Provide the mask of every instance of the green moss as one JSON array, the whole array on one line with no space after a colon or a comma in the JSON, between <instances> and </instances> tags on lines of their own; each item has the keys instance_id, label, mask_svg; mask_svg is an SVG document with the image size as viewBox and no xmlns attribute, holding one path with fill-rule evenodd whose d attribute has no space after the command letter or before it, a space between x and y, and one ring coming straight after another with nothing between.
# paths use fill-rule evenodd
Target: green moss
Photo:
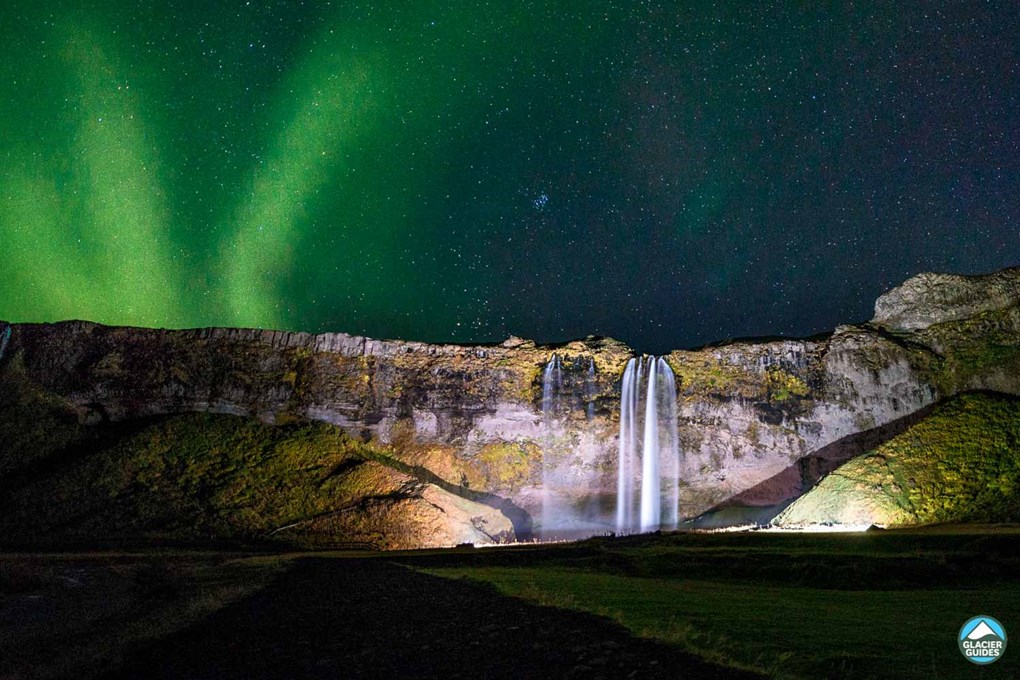
<instances>
[{"instance_id":1,"label":"green moss","mask_svg":"<svg viewBox=\"0 0 1020 680\"><path fill-rule=\"evenodd\" d=\"M746 370L741 366L721 362L713 357L702 352L686 352L676 351L666 358L676 377L680 398L696 400L707 397L737 397L754 398L760 396L763 390L762 378Z\"/></svg>"},{"instance_id":2,"label":"green moss","mask_svg":"<svg viewBox=\"0 0 1020 680\"><path fill-rule=\"evenodd\" d=\"M995 372L1004 371L1013 375L1020 374L1020 345L1003 345L991 343L987 344L974 344L958 347L947 353L943 366L942 385L945 390L955 391L969 387L975 379Z\"/></svg>"},{"instance_id":3,"label":"green moss","mask_svg":"<svg viewBox=\"0 0 1020 680\"><path fill-rule=\"evenodd\" d=\"M540 460L540 452L535 442L499 442L485 445L477 455L477 462L485 479L485 489L515 490L528 483L532 473L532 462Z\"/></svg>"},{"instance_id":4,"label":"green moss","mask_svg":"<svg viewBox=\"0 0 1020 680\"><path fill-rule=\"evenodd\" d=\"M199 538L264 538L281 527L309 522L320 516L345 511L398 493L408 478L380 462L384 458L329 424L307 422L273 427L251 418L203 414L186 414L153 421L106 426L102 436L80 442L77 457L61 456L42 473L25 478L3 498L0 535L9 541L30 541L40 534L69 538L146 535L188 539ZM287 533L286 540L299 545L347 539L347 535L311 536L298 529ZM336 527L338 534L351 533L350 523ZM9 444L4 446L5 456L13 455Z\"/></svg>"},{"instance_id":5,"label":"green moss","mask_svg":"<svg viewBox=\"0 0 1020 680\"><path fill-rule=\"evenodd\" d=\"M899 469L896 481L901 488L906 488L918 519L923 522L959 520L995 521L1020 519L1020 498L1014 493L1020 483L1020 403L981 395L966 395L948 404L934 417L928 419L904 437L897 438L883 447L887 454L898 459Z\"/></svg>"},{"instance_id":6,"label":"green moss","mask_svg":"<svg viewBox=\"0 0 1020 680\"><path fill-rule=\"evenodd\" d=\"M809 393L809 389L806 383L800 378L776 366L772 366L766 370L764 384L769 400L773 402L782 402L794 397L806 397Z\"/></svg>"},{"instance_id":7,"label":"green moss","mask_svg":"<svg viewBox=\"0 0 1020 680\"><path fill-rule=\"evenodd\" d=\"M919 334L925 343L938 348L942 355L942 360L932 368L932 379L943 393L950 394L973 387L975 380L990 374L1001 373L1012 375L1020 374L1020 345L1015 330L1019 313L1015 307L988 311L967 319L939 324L924 330Z\"/></svg>"},{"instance_id":8,"label":"green moss","mask_svg":"<svg viewBox=\"0 0 1020 680\"><path fill-rule=\"evenodd\" d=\"M22 358L20 354L10 358L0 371L0 479L30 466L79 441L87 435L87 431L79 422L79 413L71 404L44 391L27 379L24 372Z\"/></svg>"},{"instance_id":9,"label":"green moss","mask_svg":"<svg viewBox=\"0 0 1020 680\"><path fill-rule=\"evenodd\" d=\"M515 383L504 387L508 392L524 402L532 402L540 392L540 389L536 387L537 382L542 371L542 367L534 364L524 365L520 370L520 374Z\"/></svg>"},{"instance_id":10,"label":"green moss","mask_svg":"<svg viewBox=\"0 0 1020 680\"><path fill-rule=\"evenodd\" d=\"M810 395L810 389L803 379L777 366L768 367L764 372L749 371L745 364L725 362L706 351L691 352L677 351L666 357L676 376L680 397L687 400L720 399L737 398L781 403L796 398L803 398Z\"/></svg>"},{"instance_id":11,"label":"green moss","mask_svg":"<svg viewBox=\"0 0 1020 680\"><path fill-rule=\"evenodd\" d=\"M787 510L781 518L791 523L810 521L856 523L864 521L892 525L922 524L952 521L1020 521L1020 403L1016 399L981 393L963 394L942 405L929 417L876 449L843 465Z\"/></svg>"}]
</instances>

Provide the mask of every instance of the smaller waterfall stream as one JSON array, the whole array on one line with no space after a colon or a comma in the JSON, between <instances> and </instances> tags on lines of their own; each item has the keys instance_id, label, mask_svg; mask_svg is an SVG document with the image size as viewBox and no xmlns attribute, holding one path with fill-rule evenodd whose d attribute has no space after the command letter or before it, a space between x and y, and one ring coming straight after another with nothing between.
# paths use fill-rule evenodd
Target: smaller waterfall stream
<instances>
[{"instance_id":1,"label":"smaller waterfall stream","mask_svg":"<svg viewBox=\"0 0 1020 680\"><path fill-rule=\"evenodd\" d=\"M554 416L557 404L557 400L562 382L562 366L561 361L558 355L554 354L552 358L546 365L543 375L543 381L542 404L543 418L547 420Z\"/></svg>"},{"instance_id":2,"label":"smaller waterfall stream","mask_svg":"<svg viewBox=\"0 0 1020 680\"><path fill-rule=\"evenodd\" d=\"M666 529L676 529L679 523L679 502L680 458L675 375L666 362L660 358L664 369L660 375L663 382L662 389L664 397L661 411L664 422L668 424L665 433L665 445L662 459L667 481L667 488L664 496L666 505L663 521Z\"/></svg>"},{"instance_id":3,"label":"smaller waterfall stream","mask_svg":"<svg viewBox=\"0 0 1020 680\"><path fill-rule=\"evenodd\" d=\"M3 329L0 332L0 361L2 361L10 339L12 331L10 325L4 325Z\"/></svg>"},{"instance_id":4,"label":"smaller waterfall stream","mask_svg":"<svg viewBox=\"0 0 1020 680\"><path fill-rule=\"evenodd\" d=\"M621 396L621 408L618 459L616 525L618 531L622 531L624 527L633 527L633 459L635 448L635 419L632 405L636 403L635 393L637 380L634 368L635 359L630 359L624 373Z\"/></svg>"},{"instance_id":5,"label":"smaller waterfall stream","mask_svg":"<svg viewBox=\"0 0 1020 680\"><path fill-rule=\"evenodd\" d=\"M586 379L585 392L585 398L587 402L586 409L586 415L589 422L595 417L595 399L597 392L596 377L594 359L590 358Z\"/></svg>"}]
</instances>

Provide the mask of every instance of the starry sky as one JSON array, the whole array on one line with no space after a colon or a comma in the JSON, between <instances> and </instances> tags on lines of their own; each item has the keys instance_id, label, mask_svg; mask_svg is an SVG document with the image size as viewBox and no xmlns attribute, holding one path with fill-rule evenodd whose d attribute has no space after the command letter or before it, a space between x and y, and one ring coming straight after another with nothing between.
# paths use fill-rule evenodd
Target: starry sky
<instances>
[{"instance_id":1,"label":"starry sky","mask_svg":"<svg viewBox=\"0 0 1020 680\"><path fill-rule=\"evenodd\" d=\"M594 334L617 337L641 351L660 352L731 337L811 334L870 317L875 296L918 271L984 272L1020 263L1020 8L1017 2L792 3L585 1L350 2L5 0L0 8L0 318L20 322L83 318L107 323L175 327L227 325L354 333L430 341L491 342L513 334L549 343Z\"/></svg>"}]
</instances>

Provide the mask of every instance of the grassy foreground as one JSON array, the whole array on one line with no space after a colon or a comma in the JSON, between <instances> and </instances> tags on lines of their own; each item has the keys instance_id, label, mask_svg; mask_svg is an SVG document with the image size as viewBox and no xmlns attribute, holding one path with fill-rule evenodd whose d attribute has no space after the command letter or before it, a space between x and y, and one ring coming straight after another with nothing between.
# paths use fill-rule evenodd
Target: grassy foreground
<instances>
[{"instance_id":1,"label":"grassy foreground","mask_svg":"<svg viewBox=\"0 0 1020 680\"><path fill-rule=\"evenodd\" d=\"M998 618L1009 632L1020 629L1020 560L1012 554L1020 533L1016 528L942 528L936 530L845 535L811 534L676 535L658 538L600 539L575 547L550 548L530 555L480 554L459 560L433 560L423 567L432 574L490 582L503 593L550 606L587 611L613 618L638 635L660 639L725 665L759 671L776 678L926 678L1017 677L1020 673L1020 654L1009 654L991 667L975 668L957 651L956 634L965 620L982 612Z\"/></svg>"},{"instance_id":2,"label":"grassy foreground","mask_svg":"<svg viewBox=\"0 0 1020 680\"><path fill-rule=\"evenodd\" d=\"M0 554L0 677L89 677L145 639L159 638L208 618L231 602L280 587L276 577L310 555L340 582L367 562L397 562L431 574L489 584L503 594L552 607L590 612L615 620L638 636L660 640L716 663L756 671L773 678L926 678L1020 678L1020 654L1009 648L998 663L979 669L959 654L955 636L965 620L980 613L996 617L1011 635L1020 629L1020 526L947 525L923 530L833 534L784 533L676 534L593 539L579 543L397 552L329 552L264 554L162 550L137 553L47 554ZM394 637L392 611L450 611L452 593L459 593L452 613L425 619L433 635L492 644L491 653L504 653L514 633L493 624L480 640L476 614L497 605L498 595L489 587L444 589L412 580L413 571L390 567L383 575L386 596L353 603L348 595L338 596L323 610L376 621L370 635L400 645L430 644L427 638ZM286 597L280 619L258 621L273 630L314 613ZM321 599L320 585L298 581L290 585Z\"/></svg>"}]
</instances>

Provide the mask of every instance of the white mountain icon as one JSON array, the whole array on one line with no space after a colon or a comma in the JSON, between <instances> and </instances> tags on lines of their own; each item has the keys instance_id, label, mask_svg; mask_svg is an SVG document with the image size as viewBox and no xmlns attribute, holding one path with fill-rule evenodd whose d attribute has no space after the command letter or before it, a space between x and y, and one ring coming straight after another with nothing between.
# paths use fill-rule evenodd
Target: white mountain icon
<instances>
[{"instance_id":1,"label":"white mountain icon","mask_svg":"<svg viewBox=\"0 0 1020 680\"><path fill-rule=\"evenodd\" d=\"M966 638L970 640L978 640L989 635L998 636L987 624L983 619L971 632L967 634Z\"/></svg>"}]
</instances>

